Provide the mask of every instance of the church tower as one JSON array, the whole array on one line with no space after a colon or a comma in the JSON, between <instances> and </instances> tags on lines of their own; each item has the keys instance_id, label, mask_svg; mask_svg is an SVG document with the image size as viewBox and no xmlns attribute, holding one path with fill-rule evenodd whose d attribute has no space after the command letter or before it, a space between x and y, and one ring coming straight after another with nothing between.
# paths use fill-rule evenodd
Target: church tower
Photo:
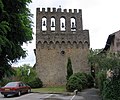
<instances>
[{"instance_id":1,"label":"church tower","mask_svg":"<svg viewBox=\"0 0 120 100\"><path fill-rule=\"evenodd\" d=\"M69 9L70 10L65 9L57 8L59 9L53 8L54 9L49 8L45 9L46 8L39 9L41 8L37 8L36 13L36 70L38 74L39 77L42 81L45 86L56 85L65 85L66 83L67 66L68 58L70 58L71 59L72 67L74 73L79 72L90 72L90 67L88 67L88 63L87 56L89 49L90 44L89 35L89 30L83 30L82 17L82 10L80 9L73 9L75 10Z\"/></svg>"}]
</instances>

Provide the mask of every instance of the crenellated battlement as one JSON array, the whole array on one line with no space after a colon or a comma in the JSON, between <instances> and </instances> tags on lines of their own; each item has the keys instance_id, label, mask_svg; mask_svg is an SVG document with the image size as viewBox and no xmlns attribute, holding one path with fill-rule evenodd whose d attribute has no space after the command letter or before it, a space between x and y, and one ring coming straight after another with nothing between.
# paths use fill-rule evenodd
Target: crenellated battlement
<instances>
[{"instance_id":1,"label":"crenellated battlement","mask_svg":"<svg viewBox=\"0 0 120 100\"><path fill-rule=\"evenodd\" d=\"M59 13L57 12L62 13L74 14L78 13L76 14L81 14L82 12L82 10L80 9L63 9L63 10L60 8L55 9L57 8L40 8L42 9L38 8L37 9L37 13Z\"/></svg>"}]
</instances>

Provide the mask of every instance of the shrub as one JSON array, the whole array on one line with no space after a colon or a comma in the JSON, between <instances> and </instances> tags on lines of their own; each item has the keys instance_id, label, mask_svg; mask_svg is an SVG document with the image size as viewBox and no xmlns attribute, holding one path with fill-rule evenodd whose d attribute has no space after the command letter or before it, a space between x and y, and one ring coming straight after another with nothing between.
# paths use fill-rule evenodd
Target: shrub
<instances>
[{"instance_id":1,"label":"shrub","mask_svg":"<svg viewBox=\"0 0 120 100\"><path fill-rule=\"evenodd\" d=\"M98 87L99 87L101 91L102 97L103 100L120 100L120 75L116 76L117 75L113 74L113 77L110 77L106 79L106 71L102 71L98 73L98 79L97 77L98 81Z\"/></svg>"},{"instance_id":2,"label":"shrub","mask_svg":"<svg viewBox=\"0 0 120 100\"><path fill-rule=\"evenodd\" d=\"M82 86L82 90L83 89L87 87L87 80L86 73L77 72L79 73L75 73L74 75L79 78Z\"/></svg>"},{"instance_id":3,"label":"shrub","mask_svg":"<svg viewBox=\"0 0 120 100\"><path fill-rule=\"evenodd\" d=\"M32 80L26 83L32 88L41 88L43 85L42 81L37 77Z\"/></svg>"},{"instance_id":4,"label":"shrub","mask_svg":"<svg viewBox=\"0 0 120 100\"><path fill-rule=\"evenodd\" d=\"M104 81L102 93L103 100L120 100L120 78L114 77L110 79L108 79L105 81Z\"/></svg>"},{"instance_id":5,"label":"shrub","mask_svg":"<svg viewBox=\"0 0 120 100\"><path fill-rule=\"evenodd\" d=\"M105 80L106 82L106 71L102 71L98 72L96 81L98 86L98 87L100 90L101 92L103 89L103 84Z\"/></svg>"},{"instance_id":6,"label":"shrub","mask_svg":"<svg viewBox=\"0 0 120 100\"><path fill-rule=\"evenodd\" d=\"M72 75L69 79L66 85L66 87L67 91L72 92L77 89L77 90L81 91L82 90L82 86L81 82L82 84L81 80L77 77L78 76Z\"/></svg>"},{"instance_id":7,"label":"shrub","mask_svg":"<svg viewBox=\"0 0 120 100\"><path fill-rule=\"evenodd\" d=\"M93 83L93 78L89 75L85 73L78 72L78 73L73 74L69 79L67 82L66 87L67 91L73 92L76 88L79 92L80 91L83 89L87 88L89 85L89 87L93 85L92 81ZM87 82L91 79L92 79L91 82Z\"/></svg>"}]
</instances>

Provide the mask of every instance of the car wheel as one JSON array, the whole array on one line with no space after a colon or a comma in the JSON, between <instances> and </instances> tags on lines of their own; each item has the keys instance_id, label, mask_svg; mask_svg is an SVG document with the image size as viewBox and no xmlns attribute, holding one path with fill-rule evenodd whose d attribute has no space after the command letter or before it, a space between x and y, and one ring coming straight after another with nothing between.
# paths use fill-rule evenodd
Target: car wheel
<instances>
[{"instance_id":1,"label":"car wheel","mask_svg":"<svg viewBox=\"0 0 120 100\"><path fill-rule=\"evenodd\" d=\"M4 97L7 97L7 95L4 95Z\"/></svg>"},{"instance_id":2,"label":"car wheel","mask_svg":"<svg viewBox=\"0 0 120 100\"><path fill-rule=\"evenodd\" d=\"M31 89L28 89L28 93L32 92L31 91Z\"/></svg>"},{"instance_id":3,"label":"car wheel","mask_svg":"<svg viewBox=\"0 0 120 100\"><path fill-rule=\"evenodd\" d=\"M18 96L22 95L21 94L20 90L18 93Z\"/></svg>"}]
</instances>

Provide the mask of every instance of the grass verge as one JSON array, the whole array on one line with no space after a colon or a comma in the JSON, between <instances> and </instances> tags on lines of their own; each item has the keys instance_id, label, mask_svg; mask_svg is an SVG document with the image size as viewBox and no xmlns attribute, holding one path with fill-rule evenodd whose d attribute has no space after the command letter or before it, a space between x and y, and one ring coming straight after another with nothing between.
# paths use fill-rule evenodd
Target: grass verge
<instances>
[{"instance_id":1,"label":"grass verge","mask_svg":"<svg viewBox=\"0 0 120 100\"><path fill-rule=\"evenodd\" d=\"M40 88L32 89L32 92L36 92L45 93L62 93L66 92L66 90L65 86L61 86L59 87L50 87Z\"/></svg>"}]
</instances>

